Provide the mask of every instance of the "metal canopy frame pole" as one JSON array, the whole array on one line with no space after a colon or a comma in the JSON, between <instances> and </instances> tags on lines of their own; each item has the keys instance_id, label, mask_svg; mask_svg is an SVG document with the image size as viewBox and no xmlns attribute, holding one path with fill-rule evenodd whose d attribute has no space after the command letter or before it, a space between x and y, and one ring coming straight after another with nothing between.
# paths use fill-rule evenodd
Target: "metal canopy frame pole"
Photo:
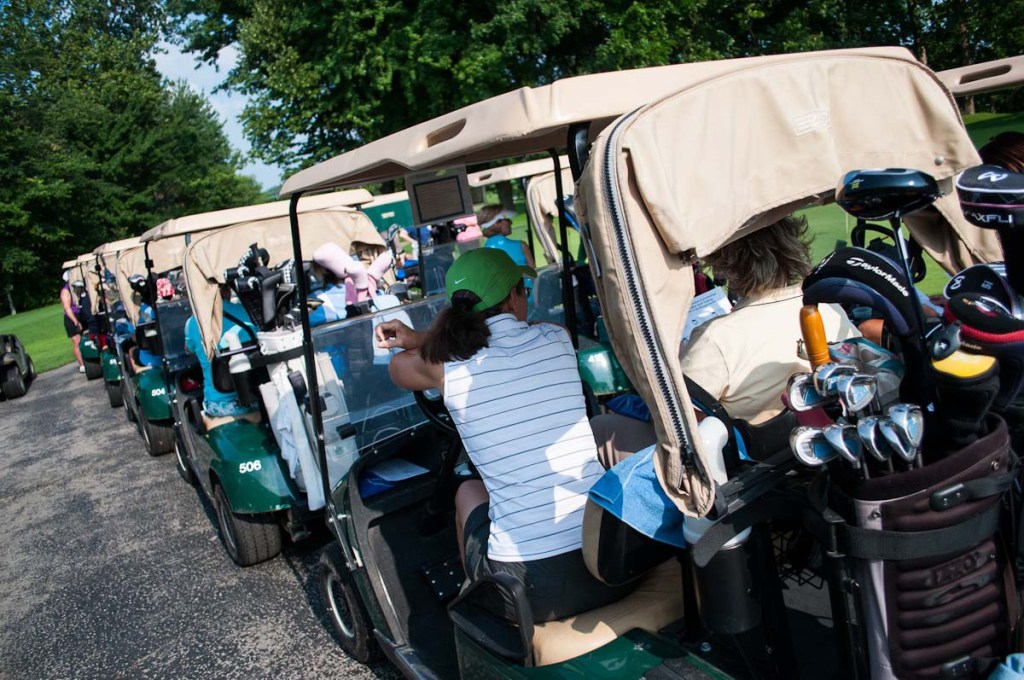
<instances>
[{"instance_id":1,"label":"metal canopy frame pole","mask_svg":"<svg viewBox=\"0 0 1024 680\"><path fill-rule=\"evenodd\" d=\"M312 341L307 300L309 295L308 282L304 268L297 209L302 192L291 196L289 208L290 226L294 258L297 272L299 303L304 349L303 354L307 376L307 387L310 413L314 428L317 459L325 501L325 510L329 526L335 526L336 513L331 493L324 436L323 413L320 407L321 400L319 392L318 375L315 362L315 352ZM334 527L339 533L342 528Z\"/></svg>"},{"instance_id":2,"label":"metal canopy frame pole","mask_svg":"<svg viewBox=\"0 0 1024 680\"><path fill-rule=\"evenodd\" d=\"M559 222L559 230L561 242L562 269L561 273L562 283L562 299L566 325L574 348L578 349L579 345L572 270L574 262L571 257L568 246L568 221L563 200L564 194L558 150L550 149L549 153L552 158L554 166Z\"/></svg>"}]
</instances>

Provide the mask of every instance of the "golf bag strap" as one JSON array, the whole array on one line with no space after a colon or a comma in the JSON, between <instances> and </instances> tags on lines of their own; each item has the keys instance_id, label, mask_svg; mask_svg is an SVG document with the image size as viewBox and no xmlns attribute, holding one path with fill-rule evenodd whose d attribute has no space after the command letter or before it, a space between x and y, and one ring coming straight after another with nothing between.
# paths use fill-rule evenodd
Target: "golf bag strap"
<instances>
[{"instance_id":1,"label":"golf bag strap","mask_svg":"<svg viewBox=\"0 0 1024 680\"><path fill-rule=\"evenodd\" d=\"M301 346L296 347L269 355L263 355L261 354L251 358L250 362L253 368L265 367L272 364L283 363L293 359L304 357L304 348Z\"/></svg>"},{"instance_id":2,"label":"golf bag strap","mask_svg":"<svg viewBox=\"0 0 1024 680\"><path fill-rule=\"evenodd\" d=\"M736 438L736 431L732 419L719 401L691 378L684 376L685 386L690 397L701 405L706 413L719 419L726 427L729 437L723 452L724 461L727 470L733 470L739 463L739 455Z\"/></svg>"},{"instance_id":3,"label":"golf bag strap","mask_svg":"<svg viewBox=\"0 0 1024 680\"><path fill-rule=\"evenodd\" d=\"M845 523L835 526L839 550L851 557L869 560L909 560L940 556L966 550L976 545L985 537L995 534L999 526L1001 504L997 503L985 511L961 523L940 529L916 532L906 532L858 528Z\"/></svg>"},{"instance_id":4,"label":"golf bag strap","mask_svg":"<svg viewBox=\"0 0 1024 680\"><path fill-rule=\"evenodd\" d=\"M247 332L253 343L257 342L257 339L252 329L244 322L238 318L226 311L222 310L223 317L233 322Z\"/></svg>"}]
</instances>

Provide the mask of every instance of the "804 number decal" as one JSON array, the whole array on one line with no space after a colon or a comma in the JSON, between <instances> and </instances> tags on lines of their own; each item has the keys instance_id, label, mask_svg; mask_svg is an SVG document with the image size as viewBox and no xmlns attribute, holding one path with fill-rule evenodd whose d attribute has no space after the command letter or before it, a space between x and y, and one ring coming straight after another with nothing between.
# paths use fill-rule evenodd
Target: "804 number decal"
<instances>
[{"instance_id":1,"label":"804 number decal","mask_svg":"<svg viewBox=\"0 0 1024 680\"><path fill-rule=\"evenodd\" d=\"M240 474L251 472L259 471L263 468L260 460L256 460L254 461L244 462L239 465L239 470Z\"/></svg>"}]
</instances>

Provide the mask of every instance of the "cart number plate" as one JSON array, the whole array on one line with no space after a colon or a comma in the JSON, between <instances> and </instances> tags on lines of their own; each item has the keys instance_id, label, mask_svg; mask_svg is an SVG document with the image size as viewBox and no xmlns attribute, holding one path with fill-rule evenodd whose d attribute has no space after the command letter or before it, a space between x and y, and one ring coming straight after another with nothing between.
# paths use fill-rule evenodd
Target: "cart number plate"
<instances>
[{"instance_id":1,"label":"cart number plate","mask_svg":"<svg viewBox=\"0 0 1024 680\"><path fill-rule=\"evenodd\" d=\"M239 466L239 472L242 474L250 472L259 471L262 469L261 461L258 460L242 463Z\"/></svg>"}]
</instances>

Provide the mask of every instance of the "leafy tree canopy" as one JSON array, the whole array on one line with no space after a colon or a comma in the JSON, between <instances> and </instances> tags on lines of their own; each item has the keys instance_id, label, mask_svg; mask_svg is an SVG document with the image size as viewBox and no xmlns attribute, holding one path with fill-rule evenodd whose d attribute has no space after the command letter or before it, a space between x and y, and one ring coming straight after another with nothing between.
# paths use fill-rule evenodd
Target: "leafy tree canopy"
<instances>
[{"instance_id":1,"label":"leafy tree canopy","mask_svg":"<svg viewBox=\"0 0 1024 680\"><path fill-rule=\"evenodd\" d=\"M206 100L183 85L164 83L151 57L163 24L163 6L158 2L120 2L116 0L0 0L0 121L0 211L0 290L7 290L16 306L30 306L53 299L62 261L91 250L99 244L137 234L172 216L259 202L263 199L255 180L239 175L240 160L231 150L217 117Z\"/></svg>"}]
</instances>

